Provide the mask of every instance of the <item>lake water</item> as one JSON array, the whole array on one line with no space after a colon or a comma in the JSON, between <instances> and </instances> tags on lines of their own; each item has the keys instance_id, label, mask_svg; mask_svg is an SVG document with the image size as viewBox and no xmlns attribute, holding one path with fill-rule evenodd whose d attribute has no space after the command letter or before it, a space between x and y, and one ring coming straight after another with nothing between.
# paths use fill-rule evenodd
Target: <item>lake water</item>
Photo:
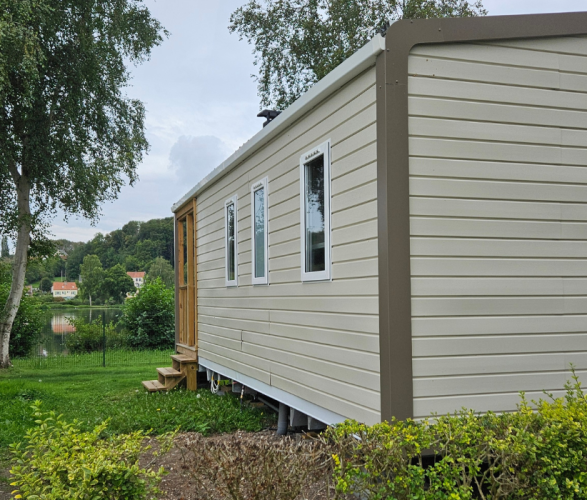
<instances>
[{"instance_id":1,"label":"lake water","mask_svg":"<svg viewBox=\"0 0 587 500\"><path fill-rule=\"evenodd\" d=\"M82 318L89 322L101 318L104 312L106 323L116 322L121 314L120 308L84 308L82 309L59 309L47 311L42 333L42 339L38 354L44 353L50 355L62 354L66 351L64 343L67 335L74 331L73 326L69 324L68 318Z\"/></svg>"}]
</instances>

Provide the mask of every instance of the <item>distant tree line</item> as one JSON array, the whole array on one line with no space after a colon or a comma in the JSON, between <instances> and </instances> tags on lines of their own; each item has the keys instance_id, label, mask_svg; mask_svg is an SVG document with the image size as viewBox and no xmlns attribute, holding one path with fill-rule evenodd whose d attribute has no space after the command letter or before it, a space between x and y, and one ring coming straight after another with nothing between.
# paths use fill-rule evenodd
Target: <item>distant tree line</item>
<instances>
[{"instance_id":1,"label":"distant tree line","mask_svg":"<svg viewBox=\"0 0 587 500\"><path fill-rule=\"evenodd\" d=\"M54 240L55 252L51 257L30 259L27 267L26 278L27 285L43 281L41 289L45 291L51 290L47 283L62 276L69 281L78 281L81 272L80 267L87 256L96 256L102 269L106 271L116 267L116 274L120 276L120 271L144 271L148 273L153 266L153 273L162 278L163 282L169 286L173 283L173 252L174 238L172 218L152 219L146 222L131 221L119 229L106 234L98 233L88 243L73 242L66 240Z\"/></svg>"},{"instance_id":2,"label":"distant tree line","mask_svg":"<svg viewBox=\"0 0 587 500\"><path fill-rule=\"evenodd\" d=\"M173 252L174 242L173 219L171 218L155 219L145 222L131 221L118 230L105 234L97 233L92 240L75 248L68 254L66 267L67 275L70 279L77 278L83 260L86 255L97 255L104 269L109 269L119 264L123 266L126 271L148 271L150 266L157 257L161 257L167 261L173 266Z\"/></svg>"}]
</instances>

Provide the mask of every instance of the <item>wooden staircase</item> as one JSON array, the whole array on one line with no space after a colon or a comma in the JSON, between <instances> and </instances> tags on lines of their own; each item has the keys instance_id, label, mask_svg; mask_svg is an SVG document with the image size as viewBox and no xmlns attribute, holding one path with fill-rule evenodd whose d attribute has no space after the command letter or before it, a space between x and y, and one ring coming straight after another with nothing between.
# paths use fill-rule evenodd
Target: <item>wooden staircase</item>
<instances>
[{"instance_id":1,"label":"wooden staircase","mask_svg":"<svg viewBox=\"0 0 587 500\"><path fill-rule=\"evenodd\" d=\"M183 354L171 355L172 363L172 368L157 368L158 376L158 380L143 381L142 384L148 392L168 391L182 385L187 386L187 390L197 390L197 382L198 366L197 359Z\"/></svg>"}]
</instances>

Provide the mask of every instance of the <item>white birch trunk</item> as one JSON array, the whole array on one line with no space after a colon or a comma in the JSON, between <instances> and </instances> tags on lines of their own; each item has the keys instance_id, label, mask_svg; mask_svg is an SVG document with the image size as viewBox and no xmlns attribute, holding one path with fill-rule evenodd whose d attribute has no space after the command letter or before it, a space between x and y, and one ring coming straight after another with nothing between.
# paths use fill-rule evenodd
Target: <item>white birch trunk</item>
<instances>
[{"instance_id":1,"label":"white birch trunk","mask_svg":"<svg viewBox=\"0 0 587 500\"><path fill-rule=\"evenodd\" d=\"M9 352L9 344L12 327L14 321L17 313L23 293L30 241L31 222L30 217L30 181L26 176L20 175L17 182L17 197L19 221L20 225L18 232L13 266L11 288L8 298L0 317L0 368L7 368L11 366Z\"/></svg>"}]
</instances>

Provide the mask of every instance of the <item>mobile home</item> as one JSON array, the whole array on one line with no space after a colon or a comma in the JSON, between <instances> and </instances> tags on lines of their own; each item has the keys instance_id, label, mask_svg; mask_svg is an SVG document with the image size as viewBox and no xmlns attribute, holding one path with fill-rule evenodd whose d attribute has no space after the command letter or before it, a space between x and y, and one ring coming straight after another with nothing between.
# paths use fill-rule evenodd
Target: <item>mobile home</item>
<instances>
[{"instance_id":1,"label":"mobile home","mask_svg":"<svg viewBox=\"0 0 587 500\"><path fill-rule=\"evenodd\" d=\"M176 224L177 278L177 352L195 368L226 377L288 406L292 412L328 424L351 418L370 424L391 418L426 417L432 412L447 413L465 406L480 411L514 410L521 390L531 398L563 388L571 362L581 376L587 369L587 13L399 21L344 62L266 126L173 206Z\"/></svg>"}]
</instances>

